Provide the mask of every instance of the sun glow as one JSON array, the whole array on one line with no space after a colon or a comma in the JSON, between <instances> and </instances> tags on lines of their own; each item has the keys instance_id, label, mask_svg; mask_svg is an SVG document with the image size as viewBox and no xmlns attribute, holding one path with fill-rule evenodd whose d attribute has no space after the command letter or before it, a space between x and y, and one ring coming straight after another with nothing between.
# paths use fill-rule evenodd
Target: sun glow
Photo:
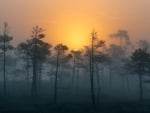
<instances>
[{"instance_id":1,"label":"sun glow","mask_svg":"<svg viewBox=\"0 0 150 113\"><path fill-rule=\"evenodd\" d=\"M90 41L90 37L91 35L92 29L96 29L96 31L100 34L105 32L104 27L102 28L104 29L101 29L98 27L102 25L97 25L94 20L91 19L85 16L81 15L71 15L67 14L64 16L65 15L60 15L57 21L51 22L50 21L49 28L46 29L52 28L46 32L50 35L48 36L53 38L47 38L46 40L53 43L53 45L60 43L66 44L69 48L70 49L79 50L77 49L82 49L85 47L83 46L89 45ZM104 36L100 35L100 38ZM46 23L45 26L47 25Z\"/></svg>"},{"instance_id":2,"label":"sun glow","mask_svg":"<svg viewBox=\"0 0 150 113\"><path fill-rule=\"evenodd\" d=\"M80 24L72 24L68 30L67 29L68 33L67 31L68 34L66 34L67 37L65 39L66 44L68 44L68 46L72 49L80 49L84 47L84 46L88 44L89 39L89 35L90 31L88 31L88 30L84 25Z\"/></svg>"},{"instance_id":3,"label":"sun glow","mask_svg":"<svg viewBox=\"0 0 150 113\"><path fill-rule=\"evenodd\" d=\"M70 32L70 36L67 38L66 39L66 44L67 42L70 46L71 47L74 49L79 49L83 47L85 44L86 46L88 42L88 38L87 34L89 34L82 29L76 29Z\"/></svg>"}]
</instances>

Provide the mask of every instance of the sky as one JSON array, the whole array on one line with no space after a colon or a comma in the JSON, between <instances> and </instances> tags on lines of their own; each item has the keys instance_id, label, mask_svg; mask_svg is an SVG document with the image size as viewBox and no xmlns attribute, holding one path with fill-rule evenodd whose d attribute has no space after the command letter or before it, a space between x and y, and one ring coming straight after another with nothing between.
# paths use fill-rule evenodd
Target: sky
<instances>
[{"instance_id":1,"label":"sky","mask_svg":"<svg viewBox=\"0 0 150 113\"><path fill-rule=\"evenodd\" d=\"M45 35L46 33L45 41L46 41L52 44L62 43L66 44L70 47L75 49L87 44L89 40L90 36L90 32L94 29L98 33L98 37L105 40L109 42L109 34L114 33L119 29L128 30L131 40L136 41L141 39L150 40L150 0L0 0L0 32L2 34L3 22L7 21L9 25L10 34L14 37L13 43L17 44L20 42L30 38L32 27L37 25L45 29Z\"/></svg>"}]
</instances>

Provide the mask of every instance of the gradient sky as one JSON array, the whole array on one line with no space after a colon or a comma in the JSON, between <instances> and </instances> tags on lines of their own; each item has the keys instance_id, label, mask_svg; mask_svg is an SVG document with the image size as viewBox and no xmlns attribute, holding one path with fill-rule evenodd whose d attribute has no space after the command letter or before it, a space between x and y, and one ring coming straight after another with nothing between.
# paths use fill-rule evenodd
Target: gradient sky
<instances>
[{"instance_id":1,"label":"gradient sky","mask_svg":"<svg viewBox=\"0 0 150 113\"><path fill-rule=\"evenodd\" d=\"M67 44L73 48L77 48L82 45L86 44L90 35L90 33L94 28L98 33L99 38L108 39L108 35L115 32L119 29L124 29L129 31L130 36L132 40L146 39L150 39L150 0L0 0L0 31L2 31L2 25L4 21L8 21L10 28L10 32L14 37L14 43L18 43L30 37L32 28L33 26L38 25L42 27L46 30L45 32L48 36L44 39L53 44L59 43L61 42Z\"/></svg>"}]
</instances>

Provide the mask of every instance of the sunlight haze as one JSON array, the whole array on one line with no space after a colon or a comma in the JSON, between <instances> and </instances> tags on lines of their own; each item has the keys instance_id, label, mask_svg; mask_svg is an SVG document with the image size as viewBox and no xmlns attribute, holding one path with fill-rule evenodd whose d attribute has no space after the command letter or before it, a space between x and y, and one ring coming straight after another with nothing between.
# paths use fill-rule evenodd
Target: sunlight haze
<instances>
[{"instance_id":1,"label":"sunlight haze","mask_svg":"<svg viewBox=\"0 0 150 113\"><path fill-rule=\"evenodd\" d=\"M108 35L115 32L119 29L123 29L128 30L131 40L149 39L150 35L150 1L148 0L0 0L0 30L2 33L2 25L4 21L7 21L9 24L11 36L12 34L15 40L14 43L18 44L20 42L25 39L30 38L31 32L33 26L38 25L46 30L46 36L45 40L52 44L61 43L67 44L70 47L75 49L80 48L88 43L90 33L94 28L98 33L98 37L103 39L107 41L108 39Z\"/></svg>"}]
</instances>

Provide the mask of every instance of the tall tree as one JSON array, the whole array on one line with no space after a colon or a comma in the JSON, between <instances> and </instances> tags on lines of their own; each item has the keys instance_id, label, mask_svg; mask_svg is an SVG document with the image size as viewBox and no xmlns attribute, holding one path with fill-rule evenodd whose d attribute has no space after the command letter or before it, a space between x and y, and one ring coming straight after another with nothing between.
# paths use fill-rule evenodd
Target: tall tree
<instances>
[{"instance_id":1,"label":"tall tree","mask_svg":"<svg viewBox=\"0 0 150 113\"><path fill-rule=\"evenodd\" d=\"M39 64L43 63L48 55L50 55L50 51L51 45L41 40L42 39L46 36L43 33L44 30L41 28L37 26L33 28L31 37L32 38L18 45L18 49L19 49L21 53L30 58L32 66L32 71L33 75L32 80L32 92L31 92L33 97L36 97L37 95L38 88L37 84L38 78L38 73L39 69L38 71Z\"/></svg>"},{"instance_id":2,"label":"tall tree","mask_svg":"<svg viewBox=\"0 0 150 113\"><path fill-rule=\"evenodd\" d=\"M10 41L14 38L11 36L9 36L9 32L8 25L5 21L4 26L4 28L3 35L0 35L0 48L2 52L3 56L3 75L4 81L3 88L4 96L8 95L7 94L7 87L6 84L7 86L6 81L6 59L7 61L6 56L6 52L9 50L13 49L13 47L10 43Z\"/></svg>"},{"instance_id":3,"label":"tall tree","mask_svg":"<svg viewBox=\"0 0 150 113\"><path fill-rule=\"evenodd\" d=\"M96 96L95 92L96 93L94 84L97 83L98 90L97 93L97 100L98 98L99 100L100 86L99 70L99 64L105 62L106 60L107 54L106 56L105 49L105 41L103 40L99 40L97 37L97 33L94 31L92 31L91 36L91 41L90 46L85 46L85 55L83 56L87 57L87 59L89 62L89 67L85 66L85 68L87 68L89 70L90 74L90 78L91 92L91 96L92 106L95 110L96 106ZM85 62L84 62L85 64L87 63ZM96 79L96 83L95 81ZM98 104L98 100L97 101Z\"/></svg>"},{"instance_id":4,"label":"tall tree","mask_svg":"<svg viewBox=\"0 0 150 113\"><path fill-rule=\"evenodd\" d=\"M94 41L97 37L97 34L94 30L91 34L91 46L90 50L91 48L90 53L90 77L91 89L91 93L92 105L94 109L96 107L95 98L94 84Z\"/></svg>"},{"instance_id":5,"label":"tall tree","mask_svg":"<svg viewBox=\"0 0 150 113\"><path fill-rule=\"evenodd\" d=\"M93 61L94 65L94 75L96 75L96 77L95 77L97 81L96 80L97 84L97 90L98 88L97 93L97 100L96 98L97 102L98 105L99 101L100 89L100 84L99 69L100 65L103 67L104 67L104 63L108 60L108 56L105 52L106 46L105 45L105 41L103 40L97 40L95 44L94 42L94 51L93 55L94 59ZM101 68L103 69L105 68Z\"/></svg>"},{"instance_id":6,"label":"tall tree","mask_svg":"<svg viewBox=\"0 0 150 113\"><path fill-rule=\"evenodd\" d=\"M98 88L99 91L98 92L100 91L99 88L100 90L99 85L99 78L98 69L99 71L98 67L98 63L103 62L104 59L103 59L105 55L103 54L105 46L105 41L101 40L98 40L97 37L97 33L94 31L93 30L91 34L91 38L90 42L91 40L90 46L85 46L85 53L84 57L85 55L88 59L89 63L90 81L91 89L91 96L92 106L95 110L96 106L96 101L95 97L96 97L95 93L94 80L98 80L95 82L97 82ZM96 77L94 75L96 74L97 75L97 79L93 79ZM86 68L88 68L87 66Z\"/></svg>"},{"instance_id":7,"label":"tall tree","mask_svg":"<svg viewBox=\"0 0 150 113\"><path fill-rule=\"evenodd\" d=\"M68 49L68 47L67 46L60 43L61 44L57 44L54 49L56 52L56 68L55 75L54 88L54 102L56 105L57 101L57 89L58 91L57 87L58 88L57 84L58 85L57 81L58 83L58 71L60 64L60 59L65 53Z\"/></svg>"},{"instance_id":8,"label":"tall tree","mask_svg":"<svg viewBox=\"0 0 150 113\"><path fill-rule=\"evenodd\" d=\"M138 48L140 49L136 49L133 53L131 57L130 62L126 65L130 68L127 68L132 72L138 75L139 79L139 100L142 104L143 100L143 76L148 74L150 70L150 63L149 65L150 59L150 53L148 53L146 48Z\"/></svg>"},{"instance_id":9,"label":"tall tree","mask_svg":"<svg viewBox=\"0 0 150 113\"><path fill-rule=\"evenodd\" d=\"M40 46L38 46L38 48L37 53L39 54L37 57L38 62L37 60L38 66L37 64L38 68L38 87L40 93L41 88L42 76L43 64L47 61L47 57L51 55L51 50L49 49L53 46L52 45L44 42L41 43L40 41Z\"/></svg>"}]
</instances>

